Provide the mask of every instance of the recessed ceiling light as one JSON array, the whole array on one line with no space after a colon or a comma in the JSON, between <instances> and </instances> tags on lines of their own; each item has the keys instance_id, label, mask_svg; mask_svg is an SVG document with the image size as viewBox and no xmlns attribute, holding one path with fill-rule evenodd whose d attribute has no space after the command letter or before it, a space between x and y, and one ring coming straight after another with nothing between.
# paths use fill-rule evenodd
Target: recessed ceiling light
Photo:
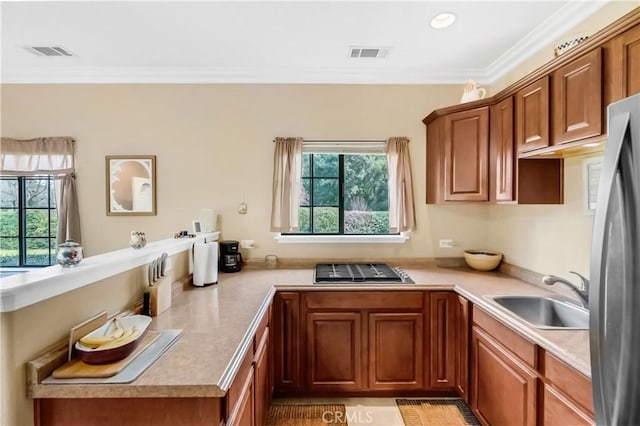
<instances>
[{"instance_id":1,"label":"recessed ceiling light","mask_svg":"<svg viewBox=\"0 0 640 426\"><path fill-rule=\"evenodd\" d=\"M453 24L456 19L456 15L452 13L447 12L441 13L432 18L430 22L430 26L435 29L440 29L445 28Z\"/></svg>"}]
</instances>

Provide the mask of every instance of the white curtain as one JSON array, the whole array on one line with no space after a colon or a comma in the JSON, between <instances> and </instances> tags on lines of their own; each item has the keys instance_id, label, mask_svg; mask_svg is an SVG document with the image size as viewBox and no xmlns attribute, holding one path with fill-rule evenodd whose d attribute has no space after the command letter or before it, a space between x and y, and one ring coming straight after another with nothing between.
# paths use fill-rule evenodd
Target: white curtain
<instances>
[{"instance_id":1,"label":"white curtain","mask_svg":"<svg viewBox=\"0 0 640 426\"><path fill-rule=\"evenodd\" d=\"M302 166L302 154L303 138L284 138L280 137L275 139L274 164L272 199L271 226L271 232L296 232L299 228L299 212Z\"/></svg>"},{"instance_id":2,"label":"white curtain","mask_svg":"<svg viewBox=\"0 0 640 426\"><path fill-rule=\"evenodd\" d=\"M25 176L48 175L57 179L56 184L58 223L57 242L62 243L68 239L81 242L80 222L75 181L75 169L74 160L75 140L70 137L49 137L27 140L19 140L8 138L2 138L0 142L0 174L11 176Z\"/></svg>"},{"instance_id":3,"label":"white curtain","mask_svg":"<svg viewBox=\"0 0 640 426\"><path fill-rule=\"evenodd\" d=\"M390 233L405 232L415 230L415 213L409 149L409 139L405 137L393 137L387 140L386 148L388 169L389 221Z\"/></svg>"}]
</instances>

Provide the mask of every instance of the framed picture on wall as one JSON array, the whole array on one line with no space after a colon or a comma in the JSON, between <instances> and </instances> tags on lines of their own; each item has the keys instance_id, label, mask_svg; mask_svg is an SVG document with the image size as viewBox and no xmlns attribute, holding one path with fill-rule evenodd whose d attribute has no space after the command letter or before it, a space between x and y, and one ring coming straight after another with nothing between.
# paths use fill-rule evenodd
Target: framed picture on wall
<instances>
[{"instance_id":1,"label":"framed picture on wall","mask_svg":"<svg viewBox=\"0 0 640 426\"><path fill-rule=\"evenodd\" d=\"M583 189L584 211L586 215L594 215L596 207L598 188L603 157L599 156L600 157L593 157L583 160Z\"/></svg>"},{"instance_id":2,"label":"framed picture on wall","mask_svg":"<svg viewBox=\"0 0 640 426\"><path fill-rule=\"evenodd\" d=\"M156 155L130 155L128 156L106 156L106 213L113 216L156 215Z\"/></svg>"}]
</instances>

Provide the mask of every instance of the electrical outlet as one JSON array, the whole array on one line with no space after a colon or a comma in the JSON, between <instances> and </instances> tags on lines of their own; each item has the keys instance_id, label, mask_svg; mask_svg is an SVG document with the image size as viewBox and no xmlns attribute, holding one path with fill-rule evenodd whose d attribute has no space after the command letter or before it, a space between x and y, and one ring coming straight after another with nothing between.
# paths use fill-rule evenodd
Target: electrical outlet
<instances>
[{"instance_id":1,"label":"electrical outlet","mask_svg":"<svg viewBox=\"0 0 640 426\"><path fill-rule=\"evenodd\" d=\"M451 239L440 239L439 242L439 248L453 248L454 246L454 241Z\"/></svg>"}]
</instances>

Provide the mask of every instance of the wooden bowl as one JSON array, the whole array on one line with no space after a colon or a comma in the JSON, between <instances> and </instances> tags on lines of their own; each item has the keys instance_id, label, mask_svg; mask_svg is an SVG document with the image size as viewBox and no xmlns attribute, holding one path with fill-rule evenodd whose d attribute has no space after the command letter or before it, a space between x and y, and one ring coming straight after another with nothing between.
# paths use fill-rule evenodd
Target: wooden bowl
<instances>
[{"instance_id":1,"label":"wooden bowl","mask_svg":"<svg viewBox=\"0 0 640 426\"><path fill-rule=\"evenodd\" d=\"M467 265L473 269L480 271L490 271L498 267L502 259L503 255L499 253L488 250L466 250L464 253L464 258Z\"/></svg>"},{"instance_id":2,"label":"wooden bowl","mask_svg":"<svg viewBox=\"0 0 640 426\"><path fill-rule=\"evenodd\" d=\"M76 342L74 346L77 357L84 362L88 364L101 364L112 363L123 359L132 353L141 342L151 322L151 318L143 315L134 315L125 317L118 318L118 322L124 330L134 327L140 331L135 340L131 340L120 345L106 348L91 348L83 345L80 341ZM104 336L111 332L114 323L110 320L107 323L83 337L92 336L90 337Z\"/></svg>"}]
</instances>

